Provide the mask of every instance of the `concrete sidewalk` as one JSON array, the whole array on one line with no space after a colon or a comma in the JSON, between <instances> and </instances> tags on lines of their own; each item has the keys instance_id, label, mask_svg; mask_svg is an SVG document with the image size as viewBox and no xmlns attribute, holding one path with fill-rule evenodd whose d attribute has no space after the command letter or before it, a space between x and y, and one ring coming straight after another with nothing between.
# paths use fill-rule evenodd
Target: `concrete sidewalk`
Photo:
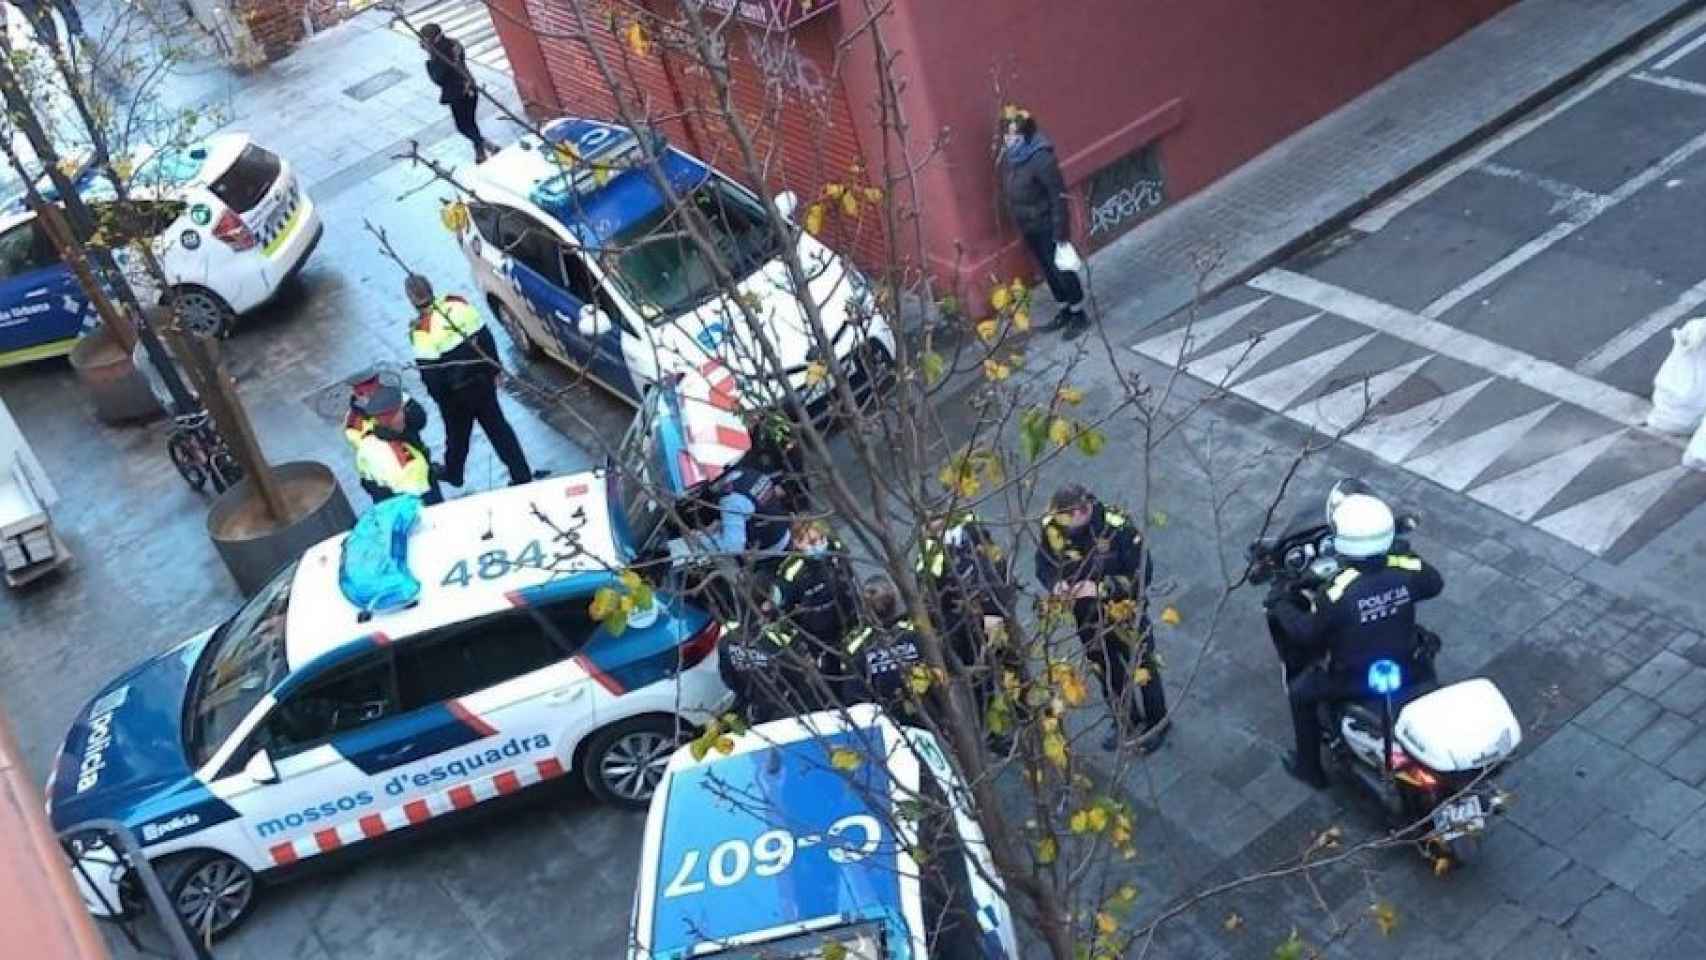
<instances>
[{"instance_id":1,"label":"concrete sidewalk","mask_svg":"<svg viewBox=\"0 0 1706 960\"><path fill-rule=\"evenodd\" d=\"M1352 217L1618 56L1703 4L1698 0L1523 0L1339 109L1279 143L1204 190L1173 206L1094 256L1094 290L1101 313L1127 333L1154 324L1191 303L1196 291L1199 256L1213 259L1204 290L1211 291L1248 276L1349 221Z\"/></svg>"}]
</instances>

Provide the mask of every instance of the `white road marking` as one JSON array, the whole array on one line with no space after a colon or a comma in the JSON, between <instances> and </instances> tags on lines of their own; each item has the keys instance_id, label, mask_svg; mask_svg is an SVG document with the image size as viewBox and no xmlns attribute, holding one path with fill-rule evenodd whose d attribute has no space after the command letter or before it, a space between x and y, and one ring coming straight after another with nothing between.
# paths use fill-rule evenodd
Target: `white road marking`
<instances>
[{"instance_id":1,"label":"white road marking","mask_svg":"<svg viewBox=\"0 0 1706 960\"><path fill-rule=\"evenodd\" d=\"M1488 377L1442 397L1390 415L1380 417L1365 427L1349 434L1345 439L1353 445L1387 462L1401 463L1435 431L1478 395L1494 378Z\"/></svg>"},{"instance_id":2,"label":"white road marking","mask_svg":"<svg viewBox=\"0 0 1706 960\"><path fill-rule=\"evenodd\" d=\"M1593 440L1571 446L1553 455L1467 491L1469 496L1520 520L1529 521L1555 496L1628 431L1617 430Z\"/></svg>"},{"instance_id":3,"label":"white road marking","mask_svg":"<svg viewBox=\"0 0 1706 960\"><path fill-rule=\"evenodd\" d=\"M1677 91L1698 96L1706 96L1706 84L1679 78L1643 73L1635 73L1630 75L1631 79Z\"/></svg>"},{"instance_id":4,"label":"white road marking","mask_svg":"<svg viewBox=\"0 0 1706 960\"><path fill-rule=\"evenodd\" d=\"M1689 471L1680 466L1673 466L1602 493L1536 521L1536 527L1599 555L1608 549Z\"/></svg>"},{"instance_id":5,"label":"white road marking","mask_svg":"<svg viewBox=\"0 0 1706 960\"><path fill-rule=\"evenodd\" d=\"M1372 332L1333 347L1317 352L1297 361L1248 380L1241 381L1232 388L1234 392L1271 410L1285 411L1300 397L1374 337Z\"/></svg>"},{"instance_id":6,"label":"white road marking","mask_svg":"<svg viewBox=\"0 0 1706 960\"><path fill-rule=\"evenodd\" d=\"M1592 376L1601 373L1706 302L1706 281L1702 281L1682 293L1675 302L1656 311L1639 323L1623 331L1585 357L1574 366L1578 372Z\"/></svg>"},{"instance_id":7,"label":"white road marking","mask_svg":"<svg viewBox=\"0 0 1706 960\"><path fill-rule=\"evenodd\" d=\"M1554 197L1557 202L1549 212L1554 214L1571 212L1603 199L1601 195L1577 186L1527 171L1491 162L1476 167L1478 172L1504 179L1511 179L1533 186Z\"/></svg>"},{"instance_id":8,"label":"white road marking","mask_svg":"<svg viewBox=\"0 0 1706 960\"><path fill-rule=\"evenodd\" d=\"M1615 207L1645 187L1656 181L1706 147L1706 132L1698 135L1620 186L1610 194L1580 207L1563 221L1526 243L1432 303L1421 311L1423 317L1437 318L1461 302L1473 296L1588 224L1605 212Z\"/></svg>"},{"instance_id":9,"label":"white road marking","mask_svg":"<svg viewBox=\"0 0 1706 960\"><path fill-rule=\"evenodd\" d=\"M1255 277L1248 285L1351 320L1440 355L1455 359L1524 385L1565 402L1572 403L1630 427L1642 428L1650 405L1647 400L1589 378L1574 371L1438 321L1301 274L1275 268Z\"/></svg>"},{"instance_id":10,"label":"white road marking","mask_svg":"<svg viewBox=\"0 0 1706 960\"><path fill-rule=\"evenodd\" d=\"M1568 109L1639 67L1655 51L1665 49L1685 36L1706 26L1706 10L1686 18L1661 36L1607 69L1551 105L1512 124L1484 143L1383 203L1352 221L1351 228L1364 232L1374 232L1384 228L1392 219L1428 197L1465 172L1483 164L1486 160Z\"/></svg>"},{"instance_id":11,"label":"white road marking","mask_svg":"<svg viewBox=\"0 0 1706 960\"><path fill-rule=\"evenodd\" d=\"M1515 419L1503 422L1487 430L1469 436L1415 460L1403 463L1406 468L1422 474L1455 491L1461 491L1521 439L1528 432L1560 405L1554 402Z\"/></svg>"},{"instance_id":12,"label":"white road marking","mask_svg":"<svg viewBox=\"0 0 1706 960\"><path fill-rule=\"evenodd\" d=\"M1653 69L1661 71L1668 70L1678 62L1706 43L1706 33L1703 33L1653 64Z\"/></svg>"},{"instance_id":13,"label":"white road marking","mask_svg":"<svg viewBox=\"0 0 1706 960\"><path fill-rule=\"evenodd\" d=\"M1425 355L1404 365L1361 378L1331 393L1301 404L1286 413L1328 436L1336 435L1354 424L1358 426L1346 436L1372 428L1379 423L1378 419L1364 423L1365 418L1378 415L1377 406L1391 393L1418 371L1433 356Z\"/></svg>"},{"instance_id":14,"label":"white road marking","mask_svg":"<svg viewBox=\"0 0 1706 960\"><path fill-rule=\"evenodd\" d=\"M1237 323L1270 301L1272 296L1265 296L1221 313L1180 327L1143 343L1139 347L1140 351L1163 362L1177 365L1202 346L1214 340Z\"/></svg>"},{"instance_id":15,"label":"white road marking","mask_svg":"<svg viewBox=\"0 0 1706 960\"><path fill-rule=\"evenodd\" d=\"M1216 386L1224 386L1239 372L1246 372L1310 323L1322 316L1317 313L1265 333L1254 339L1242 341L1187 365L1186 372Z\"/></svg>"}]
</instances>

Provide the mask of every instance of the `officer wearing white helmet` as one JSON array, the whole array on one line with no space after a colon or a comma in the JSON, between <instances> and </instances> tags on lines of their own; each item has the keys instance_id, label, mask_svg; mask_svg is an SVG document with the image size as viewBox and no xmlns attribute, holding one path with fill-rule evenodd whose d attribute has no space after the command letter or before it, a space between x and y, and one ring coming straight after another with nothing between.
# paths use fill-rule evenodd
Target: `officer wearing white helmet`
<instances>
[{"instance_id":1,"label":"officer wearing white helmet","mask_svg":"<svg viewBox=\"0 0 1706 960\"><path fill-rule=\"evenodd\" d=\"M1294 777L1319 789L1327 785L1320 759L1321 734L1317 709L1319 703L1356 699L1367 695L1365 678L1370 664L1386 658L1404 665L1411 678L1420 679L1428 670L1416 658L1422 639L1416 621L1415 604L1438 595L1444 587L1441 574L1402 545L1394 551L1395 519L1389 507L1375 496L1356 492L1339 500L1330 510L1335 552L1345 566L1321 589L1300 603L1277 605L1274 610L1292 641L1311 648L1316 657L1329 654L1326 666L1318 662L1292 679L1289 691L1297 750L1285 766Z\"/></svg>"}]
</instances>

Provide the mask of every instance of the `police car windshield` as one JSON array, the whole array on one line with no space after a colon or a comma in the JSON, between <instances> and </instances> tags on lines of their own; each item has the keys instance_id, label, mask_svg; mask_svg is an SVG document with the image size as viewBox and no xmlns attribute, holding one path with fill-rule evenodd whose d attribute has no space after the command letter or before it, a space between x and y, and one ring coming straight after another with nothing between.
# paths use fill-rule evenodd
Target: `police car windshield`
<instances>
[{"instance_id":1,"label":"police car windshield","mask_svg":"<svg viewBox=\"0 0 1706 960\"><path fill-rule=\"evenodd\" d=\"M259 700L287 674L285 624L296 566L292 563L215 633L190 679L186 748L196 768L206 763Z\"/></svg>"},{"instance_id":2,"label":"police car windshield","mask_svg":"<svg viewBox=\"0 0 1706 960\"><path fill-rule=\"evenodd\" d=\"M605 271L648 321L656 324L673 318L713 298L719 291L709 252L695 241L682 215L682 208L664 204L613 235L600 259ZM775 234L766 221L764 209L754 198L719 176L712 175L683 200L699 211L711 227L711 243L736 282L743 280L778 254Z\"/></svg>"},{"instance_id":3,"label":"police car windshield","mask_svg":"<svg viewBox=\"0 0 1706 960\"><path fill-rule=\"evenodd\" d=\"M701 955L716 960L820 960L824 957L834 955L851 960L886 960L891 956L884 943L881 926L875 923L860 923L753 945L736 947ZM841 947L840 951L833 950L831 945Z\"/></svg>"}]
</instances>

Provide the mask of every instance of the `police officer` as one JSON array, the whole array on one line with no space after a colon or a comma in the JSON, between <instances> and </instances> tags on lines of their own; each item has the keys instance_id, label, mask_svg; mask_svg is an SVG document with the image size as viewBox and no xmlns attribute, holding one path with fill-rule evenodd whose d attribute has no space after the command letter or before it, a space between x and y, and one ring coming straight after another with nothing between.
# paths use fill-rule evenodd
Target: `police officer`
<instances>
[{"instance_id":1,"label":"police officer","mask_svg":"<svg viewBox=\"0 0 1706 960\"><path fill-rule=\"evenodd\" d=\"M353 448L359 447L361 441L374 427L375 420L365 412L369 397L385 385L377 373L352 383L348 410L344 423L344 436ZM425 427L427 418L424 408L406 392L399 390L404 416L404 430L407 441L425 450L429 449L421 435Z\"/></svg>"},{"instance_id":2,"label":"police officer","mask_svg":"<svg viewBox=\"0 0 1706 960\"><path fill-rule=\"evenodd\" d=\"M935 595L944 632L955 655L968 670L980 717L987 715L989 705L1000 688L1004 671L1012 673L1022 684L1025 674L1023 659L1010 641L997 644L993 657L987 655L992 637L1005 629L1005 616L1012 611L1017 589L1010 571L989 531L975 515L963 511L952 515L938 514L928 517L915 568L924 586ZM997 752L1005 752L1009 742L1006 736L991 737Z\"/></svg>"},{"instance_id":3,"label":"police officer","mask_svg":"<svg viewBox=\"0 0 1706 960\"><path fill-rule=\"evenodd\" d=\"M735 711L743 715L749 723L761 723L796 715L804 709L810 681L792 650L795 634L784 625L769 622L775 610L760 591L755 591L743 610L724 617L719 645L719 671L726 685L736 696Z\"/></svg>"},{"instance_id":4,"label":"police officer","mask_svg":"<svg viewBox=\"0 0 1706 960\"><path fill-rule=\"evenodd\" d=\"M462 487L473 425L478 422L497 455L509 471L512 486L528 482L535 477L517 439L499 404L496 388L503 372L497 361L495 342L480 312L459 295L435 297L429 280L413 273L405 280L405 293L417 313L408 332L417 367L428 392L439 408L446 435L444 482L456 487Z\"/></svg>"},{"instance_id":5,"label":"police officer","mask_svg":"<svg viewBox=\"0 0 1706 960\"><path fill-rule=\"evenodd\" d=\"M401 392L395 387L380 386L362 401L359 413L372 422L372 426L355 445L356 469L362 485L376 503L395 495L406 494L420 496L428 505L442 502L442 494L424 446L412 439L407 424Z\"/></svg>"},{"instance_id":6,"label":"police officer","mask_svg":"<svg viewBox=\"0 0 1706 960\"><path fill-rule=\"evenodd\" d=\"M1036 554L1036 575L1043 588L1060 602L1070 603L1079 639L1102 678L1104 694L1114 715L1112 729L1103 743L1104 750L1116 750L1123 734L1147 733L1140 749L1148 753L1159 746L1167 731L1165 698L1151 628L1143 605L1154 570L1134 523L1122 512L1104 507L1083 485L1067 484L1054 493ZM1118 704L1128 693L1133 659L1148 675L1131 701L1129 730L1118 715Z\"/></svg>"},{"instance_id":7,"label":"police officer","mask_svg":"<svg viewBox=\"0 0 1706 960\"><path fill-rule=\"evenodd\" d=\"M866 614L873 622L859 625L847 634L843 648L854 679L844 688L843 699L845 703L869 702L880 704L896 721L920 724L919 700L908 687L915 669L924 666L916 629L901 609L898 591L886 576L876 575L866 581L861 591Z\"/></svg>"},{"instance_id":8,"label":"police officer","mask_svg":"<svg viewBox=\"0 0 1706 960\"><path fill-rule=\"evenodd\" d=\"M840 657L839 642L854 623L857 586L846 556L845 548L819 520L801 519L791 524L790 549L776 567L770 598L777 616L809 643L820 672L827 677L844 679L846 672Z\"/></svg>"},{"instance_id":9,"label":"police officer","mask_svg":"<svg viewBox=\"0 0 1706 960\"><path fill-rule=\"evenodd\" d=\"M768 573L778 563L791 541L791 521L785 488L778 477L742 460L719 476L711 485L710 499L716 504L719 526L713 545L720 551L743 560L755 569Z\"/></svg>"},{"instance_id":10,"label":"police officer","mask_svg":"<svg viewBox=\"0 0 1706 960\"><path fill-rule=\"evenodd\" d=\"M1271 610L1291 642L1327 656L1328 664L1317 663L1291 679L1289 685L1296 751L1287 759L1286 768L1295 778L1319 789L1328 784L1320 760L1321 733L1317 705L1366 696L1368 668L1382 658L1399 663L1406 683L1426 681L1432 678L1430 635L1417 629L1415 604L1438 595L1445 585L1439 571L1408 551L1394 552L1395 522L1390 508L1375 496L1358 493L1344 498L1333 510L1329 520L1334 533L1334 553L1347 563L1318 594L1278 603Z\"/></svg>"}]
</instances>

